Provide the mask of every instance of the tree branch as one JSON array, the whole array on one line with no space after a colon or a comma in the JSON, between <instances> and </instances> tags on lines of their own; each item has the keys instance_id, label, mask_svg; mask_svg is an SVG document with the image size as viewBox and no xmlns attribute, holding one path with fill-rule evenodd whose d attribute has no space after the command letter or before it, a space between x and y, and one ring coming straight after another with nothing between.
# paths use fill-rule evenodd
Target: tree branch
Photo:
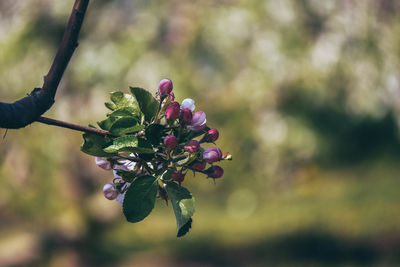
<instances>
[{"instance_id":1,"label":"tree branch","mask_svg":"<svg viewBox=\"0 0 400 267\"><path fill-rule=\"evenodd\" d=\"M30 124L36 120L53 105L56 92L64 72L78 44L78 37L82 25L89 1L90 0L76 0L60 45L50 69L44 80L43 88L36 88L27 96L11 104L0 102L0 128L5 128L16 129L24 127Z\"/></svg>"},{"instance_id":2,"label":"tree branch","mask_svg":"<svg viewBox=\"0 0 400 267\"><path fill-rule=\"evenodd\" d=\"M115 136L110 133L110 132L103 130L95 128L83 126L66 122L49 118L41 116L36 121L44 124L56 126L69 129L83 132L88 133L93 133L98 135L107 136Z\"/></svg>"}]
</instances>

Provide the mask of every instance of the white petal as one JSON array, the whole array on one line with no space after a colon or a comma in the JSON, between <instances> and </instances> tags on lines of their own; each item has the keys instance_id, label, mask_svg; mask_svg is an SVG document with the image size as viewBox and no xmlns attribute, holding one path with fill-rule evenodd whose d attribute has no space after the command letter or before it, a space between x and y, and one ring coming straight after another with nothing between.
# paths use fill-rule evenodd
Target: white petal
<instances>
[{"instance_id":1,"label":"white petal","mask_svg":"<svg viewBox=\"0 0 400 267\"><path fill-rule=\"evenodd\" d=\"M194 101L193 99L187 98L183 100L181 106L182 109L187 108L191 110L193 112L195 108Z\"/></svg>"},{"instance_id":2,"label":"white petal","mask_svg":"<svg viewBox=\"0 0 400 267\"><path fill-rule=\"evenodd\" d=\"M113 170L114 179L115 178L122 179L122 177L117 174L116 170Z\"/></svg>"},{"instance_id":3,"label":"white petal","mask_svg":"<svg viewBox=\"0 0 400 267\"><path fill-rule=\"evenodd\" d=\"M116 198L116 199L122 206L124 198L125 197L125 193L121 194L119 194Z\"/></svg>"},{"instance_id":4,"label":"white petal","mask_svg":"<svg viewBox=\"0 0 400 267\"><path fill-rule=\"evenodd\" d=\"M95 161L96 165L97 165L102 168L106 170L110 170L111 169L111 165L109 161L106 160L108 159L101 157L95 157Z\"/></svg>"},{"instance_id":5,"label":"white petal","mask_svg":"<svg viewBox=\"0 0 400 267\"><path fill-rule=\"evenodd\" d=\"M126 183L122 186L121 190L125 190L130 187L131 183Z\"/></svg>"},{"instance_id":6,"label":"white petal","mask_svg":"<svg viewBox=\"0 0 400 267\"><path fill-rule=\"evenodd\" d=\"M193 118L191 124L193 126L197 126L202 125L206 123L206 116L205 112L201 111L197 112L193 114Z\"/></svg>"},{"instance_id":7,"label":"white petal","mask_svg":"<svg viewBox=\"0 0 400 267\"><path fill-rule=\"evenodd\" d=\"M135 168L136 164L137 163L129 160L119 160L117 164L114 165L114 170L118 170L131 171Z\"/></svg>"}]
</instances>

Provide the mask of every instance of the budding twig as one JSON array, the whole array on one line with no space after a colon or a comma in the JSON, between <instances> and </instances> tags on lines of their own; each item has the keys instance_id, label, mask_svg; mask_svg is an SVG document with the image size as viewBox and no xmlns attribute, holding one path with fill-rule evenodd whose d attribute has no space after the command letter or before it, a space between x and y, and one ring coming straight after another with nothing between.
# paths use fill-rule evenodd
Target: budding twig
<instances>
[{"instance_id":1,"label":"budding twig","mask_svg":"<svg viewBox=\"0 0 400 267\"><path fill-rule=\"evenodd\" d=\"M157 109L156 114L153 121L153 124L157 122L159 114L161 109L162 103L165 98L166 97L161 96L160 99L159 104Z\"/></svg>"},{"instance_id":2,"label":"budding twig","mask_svg":"<svg viewBox=\"0 0 400 267\"><path fill-rule=\"evenodd\" d=\"M49 118L41 116L37 119L37 123L38 122L49 125L65 128L69 129L83 132L88 133L93 133L98 135L107 136L115 136L110 133L110 132L103 130L91 127L83 126L66 122Z\"/></svg>"}]
</instances>

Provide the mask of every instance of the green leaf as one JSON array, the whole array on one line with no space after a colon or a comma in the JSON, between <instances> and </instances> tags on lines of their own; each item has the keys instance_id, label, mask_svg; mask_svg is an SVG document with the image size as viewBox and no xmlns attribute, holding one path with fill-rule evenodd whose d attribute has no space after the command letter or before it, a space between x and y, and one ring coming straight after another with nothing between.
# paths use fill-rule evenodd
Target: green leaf
<instances>
[{"instance_id":1,"label":"green leaf","mask_svg":"<svg viewBox=\"0 0 400 267\"><path fill-rule=\"evenodd\" d=\"M181 237L187 233L191 227L192 221L192 217L195 211L194 206L194 199L189 191L185 188L181 186L174 182L168 182L166 185L166 190L171 201L174 211L177 223L177 237Z\"/></svg>"},{"instance_id":2,"label":"green leaf","mask_svg":"<svg viewBox=\"0 0 400 267\"><path fill-rule=\"evenodd\" d=\"M115 110L111 113L107 114L108 117L134 117L139 119L141 117L141 113L139 109L131 107L126 107L118 109Z\"/></svg>"},{"instance_id":3,"label":"green leaf","mask_svg":"<svg viewBox=\"0 0 400 267\"><path fill-rule=\"evenodd\" d=\"M147 153L154 153L154 152L150 144L145 140L137 137L133 135L129 135L127 136L119 137L114 139L112 144L104 149L104 151L108 153L125 152Z\"/></svg>"},{"instance_id":4,"label":"green leaf","mask_svg":"<svg viewBox=\"0 0 400 267\"><path fill-rule=\"evenodd\" d=\"M162 141L161 139L163 134L164 126L163 126L159 124L152 124L148 126L145 131L145 135L148 141L155 146L159 145Z\"/></svg>"},{"instance_id":5,"label":"green leaf","mask_svg":"<svg viewBox=\"0 0 400 267\"><path fill-rule=\"evenodd\" d=\"M113 123L110 129L110 133L114 135L120 135L124 134L137 132L144 129L145 127L144 125L140 125L136 119L132 117L122 117Z\"/></svg>"},{"instance_id":6,"label":"green leaf","mask_svg":"<svg viewBox=\"0 0 400 267\"><path fill-rule=\"evenodd\" d=\"M133 171L117 170L116 169L117 174L121 176L125 182L133 183L132 182L133 180L137 178L137 173Z\"/></svg>"},{"instance_id":7,"label":"green leaf","mask_svg":"<svg viewBox=\"0 0 400 267\"><path fill-rule=\"evenodd\" d=\"M127 108L135 109L136 110L135 114L139 112L140 112L139 106L137 101L136 101L135 97L130 94L126 94L120 91L118 91L110 93L110 98L112 102L105 103L105 106L111 110L114 111L118 109Z\"/></svg>"},{"instance_id":8,"label":"green leaf","mask_svg":"<svg viewBox=\"0 0 400 267\"><path fill-rule=\"evenodd\" d=\"M114 103L109 102L107 102L106 101L105 106L112 111L118 108L117 107Z\"/></svg>"},{"instance_id":9,"label":"green leaf","mask_svg":"<svg viewBox=\"0 0 400 267\"><path fill-rule=\"evenodd\" d=\"M102 121L98 122L97 123L101 129L108 131L109 131L113 124L113 123L118 119L114 117L110 117Z\"/></svg>"},{"instance_id":10,"label":"green leaf","mask_svg":"<svg viewBox=\"0 0 400 267\"><path fill-rule=\"evenodd\" d=\"M123 203L123 212L126 217L127 221L134 223L142 220L148 216L151 212L154 207L158 188L158 183L155 177L145 175L147 176L141 176L134 180L126 192Z\"/></svg>"},{"instance_id":11,"label":"green leaf","mask_svg":"<svg viewBox=\"0 0 400 267\"><path fill-rule=\"evenodd\" d=\"M98 135L90 133L85 133L83 134L84 142L81 147L81 151L85 153L93 156L104 157L111 157L115 155L116 154L111 152L109 153L103 151L104 147L106 147L112 143L111 139L109 137L105 137Z\"/></svg>"},{"instance_id":12,"label":"green leaf","mask_svg":"<svg viewBox=\"0 0 400 267\"><path fill-rule=\"evenodd\" d=\"M145 115L145 120L149 122L153 119L156 114L158 106L158 101L153 97L151 93L146 90L142 88L134 87L130 87L130 89L132 93L136 98L139 104L141 112Z\"/></svg>"},{"instance_id":13,"label":"green leaf","mask_svg":"<svg viewBox=\"0 0 400 267\"><path fill-rule=\"evenodd\" d=\"M174 172L174 168L169 168L161 174L161 180L164 182L168 181L172 181L172 175Z\"/></svg>"},{"instance_id":14,"label":"green leaf","mask_svg":"<svg viewBox=\"0 0 400 267\"><path fill-rule=\"evenodd\" d=\"M154 152L152 145L146 140L142 138L139 138L139 143L137 151L133 151L139 153L139 155L142 154L153 154Z\"/></svg>"}]
</instances>

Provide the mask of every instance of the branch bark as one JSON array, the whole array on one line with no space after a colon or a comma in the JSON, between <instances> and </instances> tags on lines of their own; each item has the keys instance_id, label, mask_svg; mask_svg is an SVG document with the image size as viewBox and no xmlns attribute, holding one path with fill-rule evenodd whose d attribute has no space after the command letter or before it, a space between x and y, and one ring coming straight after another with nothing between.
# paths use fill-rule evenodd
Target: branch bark
<instances>
[{"instance_id":1,"label":"branch bark","mask_svg":"<svg viewBox=\"0 0 400 267\"><path fill-rule=\"evenodd\" d=\"M83 132L88 133L92 133L103 136L115 136L110 133L110 132L103 130L95 128L83 126L66 122L49 118L41 116L35 121L45 124L60 127L69 129Z\"/></svg>"},{"instance_id":2,"label":"branch bark","mask_svg":"<svg viewBox=\"0 0 400 267\"><path fill-rule=\"evenodd\" d=\"M73 7L62 41L59 47L48 74L45 76L42 88L36 88L27 96L13 103L6 103L0 102L0 128L17 129L25 127L35 121L53 105L56 92L64 72L78 44L78 38L79 34L89 2L89 0L76 0Z\"/></svg>"}]
</instances>

